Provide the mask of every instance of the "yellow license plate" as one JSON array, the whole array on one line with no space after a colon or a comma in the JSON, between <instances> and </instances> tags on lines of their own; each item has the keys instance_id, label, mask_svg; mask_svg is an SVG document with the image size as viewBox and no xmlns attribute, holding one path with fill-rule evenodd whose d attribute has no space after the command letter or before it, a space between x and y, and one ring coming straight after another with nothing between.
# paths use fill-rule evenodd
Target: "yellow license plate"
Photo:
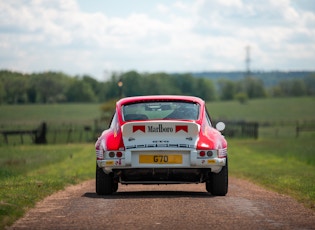
<instances>
[{"instance_id":1,"label":"yellow license plate","mask_svg":"<svg viewBox=\"0 0 315 230\"><path fill-rule=\"evenodd\" d=\"M142 164L182 164L182 155L178 154L169 154L171 155L165 154L155 154L153 155L140 155L139 158L139 163Z\"/></svg>"}]
</instances>

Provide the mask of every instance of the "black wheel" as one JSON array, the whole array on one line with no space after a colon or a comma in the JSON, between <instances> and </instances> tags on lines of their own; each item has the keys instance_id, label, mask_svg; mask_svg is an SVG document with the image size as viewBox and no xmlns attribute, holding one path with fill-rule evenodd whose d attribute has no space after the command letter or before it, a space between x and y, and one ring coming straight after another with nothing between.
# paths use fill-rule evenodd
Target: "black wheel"
<instances>
[{"instance_id":1,"label":"black wheel","mask_svg":"<svg viewBox=\"0 0 315 230\"><path fill-rule=\"evenodd\" d=\"M99 195L109 195L113 193L115 189L115 187L112 175L104 173L103 169L96 166L96 193ZM118 190L118 186L116 186L117 188Z\"/></svg>"},{"instance_id":2,"label":"black wheel","mask_svg":"<svg viewBox=\"0 0 315 230\"><path fill-rule=\"evenodd\" d=\"M212 172L208 181L206 181L206 190L210 193L215 196L224 196L227 194L228 190L228 165L226 160L226 166L222 167L221 171L218 173L214 173Z\"/></svg>"}]
</instances>

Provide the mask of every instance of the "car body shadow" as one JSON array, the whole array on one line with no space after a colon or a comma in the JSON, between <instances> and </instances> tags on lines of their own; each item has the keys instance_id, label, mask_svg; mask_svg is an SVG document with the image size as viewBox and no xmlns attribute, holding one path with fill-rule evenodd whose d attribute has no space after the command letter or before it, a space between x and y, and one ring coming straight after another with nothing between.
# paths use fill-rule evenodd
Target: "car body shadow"
<instances>
[{"instance_id":1,"label":"car body shadow","mask_svg":"<svg viewBox=\"0 0 315 230\"><path fill-rule=\"evenodd\" d=\"M157 198L163 199L178 198L186 197L189 198L206 198L208 199L214 197L216 197L207 192L180 191L129 191L131 192L125 191L121 192L117 192L110 195L96 195L98 194L92 192L88 192L82 195L82 197L84 197L96 199L139 199L139 198L143 199L148 198L146 199Z\"/></svg>"}]
</instances>

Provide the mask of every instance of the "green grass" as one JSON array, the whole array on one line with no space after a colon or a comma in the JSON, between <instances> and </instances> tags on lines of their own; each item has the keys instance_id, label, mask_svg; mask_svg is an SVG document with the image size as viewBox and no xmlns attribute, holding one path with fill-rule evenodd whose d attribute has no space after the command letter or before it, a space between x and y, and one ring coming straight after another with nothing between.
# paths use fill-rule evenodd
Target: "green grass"
<instances>
[{"instance_id":1,"label":"green grass","mask_svg":"<svg viewBox=\"0 0 315 230\"><path fill-rule=\"evenodd\" d=\"M298 97L294 98L274 98L250 100L245 104L241 104L237 101L217 102L211 102L207 103L208 110L214 120L218 121L221 120L235 120L259 122L259 137L266 138L271 138L284 137L291 138L296 136L296 126L297 122L302 123L307 122L305 123L315 122L315 97ZM313 132L309 134L315 134Z\"/></svg>"},{"instance_id":2,"label":"green grass","mask_svg":"<svg viewBox=\"0 0 315 230\"><path fill-rule=\"evenodd\" d=\"M288 138L270 139L248 140L233 139L229 140L229 155L230 175L248 179L255 183L283 194L289 195L300 201L309 208L315 209L315 157L314 153L315 145L313 136L304 138Z\"/></svg>"},{"instance_id":3,"label":"green grass","mask_svg":"<svg viewBox=\"0 0 315 230\"><path fill-rule=\"evenodd\" d=\"M25 105L0 105L0 124L9 124L16 125L14 124L23 125L38 125L40 122L45 121L49 123L70 123L74 124L91 123L95 119L99 118L101 114L100 104L90 103L80 103L76 104L74 103L72 104L47 104Z\"/></svg>"},{"instance_id":4,"label":"green grass","mask_svg":"<svg viewBox=\"0 0 315 230\"><path fill-rule=\"evenodd\" d=\"M94 177L95 169L95 156L93 144L80 144L78 145L54 145L40 146L26 145L1 147L0 162L0 230L6 226L11 224L25 213L26 210L34 206L36 202L53 193L64 188L66 185L75 184Z\"/></svg>"},{"instance_id":5,"label":"green grass","mask_svg":"<svg viewBox=\"0 0 315 230\"><path fill-rule=\"evenodd\" d=\"M0 162L0 229L11 224L25 213L25 211L34 206L36 202L70 184L75 184L87 179L94 177L95 162L94 159L94 148L93 144L81 144L77 145L50 145L42 146L25 145L1 147ZM314 150L315 144L312 137L296 138L261 139L257 140L245 139L229 139L229 168L230 176L238 177L248 179L255 183L284 194L287 194L295 198L310 208L315 209L315 159Z\"/></svg>"},{"instance_id":6,"label":"green grass","mask_svg":"<svg viewBox=\"0 0 315 230\"><path fill-rule=\"evenodd\" d=\"M315 120L315 97L297 97L295 98L273 98L249 100L246 104L241 104L237 101L215 102L207 102L208 109L214 120L222 119L243 120L249 121L270 122ZM81 123L93 122L93 120L100 117L101 113L101 104L87 103L81 103L77 104L54 104L20 105L0 105L0 124L29 124L36 125L43 121L51 123Z\"/></svg>"},{"instance_id":7,"label":"green grass","mask_svg":"<svg viewBox=\"0 0 315 230\"><path fill-rule=\"evenodd\" d=\"M238 120L253 121L257 121L261 123L266 122L279 122L298 121L315 120L315 97L297 97L295 98L276 98L260 99L250 100L245 104L241 104L237 101L217 102L211 102L207 103L207 105L209 112L215 120L221 119Z\"/></svg>"},{"instance_id":8,"label":"green grass","mask_svg":"<svg viewBox=\"0 0 315 230\"><path fill-rule=\"evenodd\" d=\"M59 143L74 142L90 140L94 139L93 131L95 125L94 121L100 118L101 114L101 104L91 103L75 103L71 104L53 104L19 105L0 105L0 130L30 130L37 129L44 120L47 124L47 139L48 143ZM9 144L22 144L20 143L28 144L32 143L32 135L11 135L7 136ZM0 134L0 146L5 143L4 137ZM84 131L85 126L89 127L93 129L89 132ZM100 124L104 128L108 126L104 122ZM68 133L69 128L72 128L71 137Z\"/></svg>"},{"instance_id":9,"label":"green grass","mask_svg":"<svg viewBox=\"0 0 315 230\"><path fill-rule=\"evenodd\" d=\"M281 122L310 121L315 121L315 97L305 97L303 98L287 98L251 100L243 105L236 101L224 102L213 102L207 103L209 112L214 120L225 119L279 123L274 127L260 127L258 140L246 139L229 139L229 155L230 175L248 179L267 188L292 196L307 206L315 209L315 177L314 132L302 133L299 138L295 138L295 126L282 126ZM9 146L0 143L0 229L11 224L24 214L26 210L34 206L36 202L70 184L74 184L93 177L95 172L95 156L93 143L86 144L50 145L43 146L27 145L20 145L18 141L16 146ZM93 120L100 117L100 104L54 104L50 105L0 105L0 129L4 126L36 126L42 121L57 124L93 124Z\"/></svg>"}]
</instances>

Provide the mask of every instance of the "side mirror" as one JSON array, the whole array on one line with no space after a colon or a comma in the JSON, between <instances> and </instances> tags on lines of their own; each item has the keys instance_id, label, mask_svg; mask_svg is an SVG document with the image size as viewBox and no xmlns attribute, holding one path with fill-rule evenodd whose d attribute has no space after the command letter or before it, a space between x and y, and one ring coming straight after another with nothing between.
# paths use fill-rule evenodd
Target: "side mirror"
<instances>
[{"instance_id":1,"label":"side mirror","mask_svg":"<svg viewBox=\"0 0 315 230\"><path fill-rule=\"evenodd\" d=\"M216 129L221 132L222 131L225 129L225 123L221 122L218 122L216 125Z\"/></svg>"}]
</instances>

